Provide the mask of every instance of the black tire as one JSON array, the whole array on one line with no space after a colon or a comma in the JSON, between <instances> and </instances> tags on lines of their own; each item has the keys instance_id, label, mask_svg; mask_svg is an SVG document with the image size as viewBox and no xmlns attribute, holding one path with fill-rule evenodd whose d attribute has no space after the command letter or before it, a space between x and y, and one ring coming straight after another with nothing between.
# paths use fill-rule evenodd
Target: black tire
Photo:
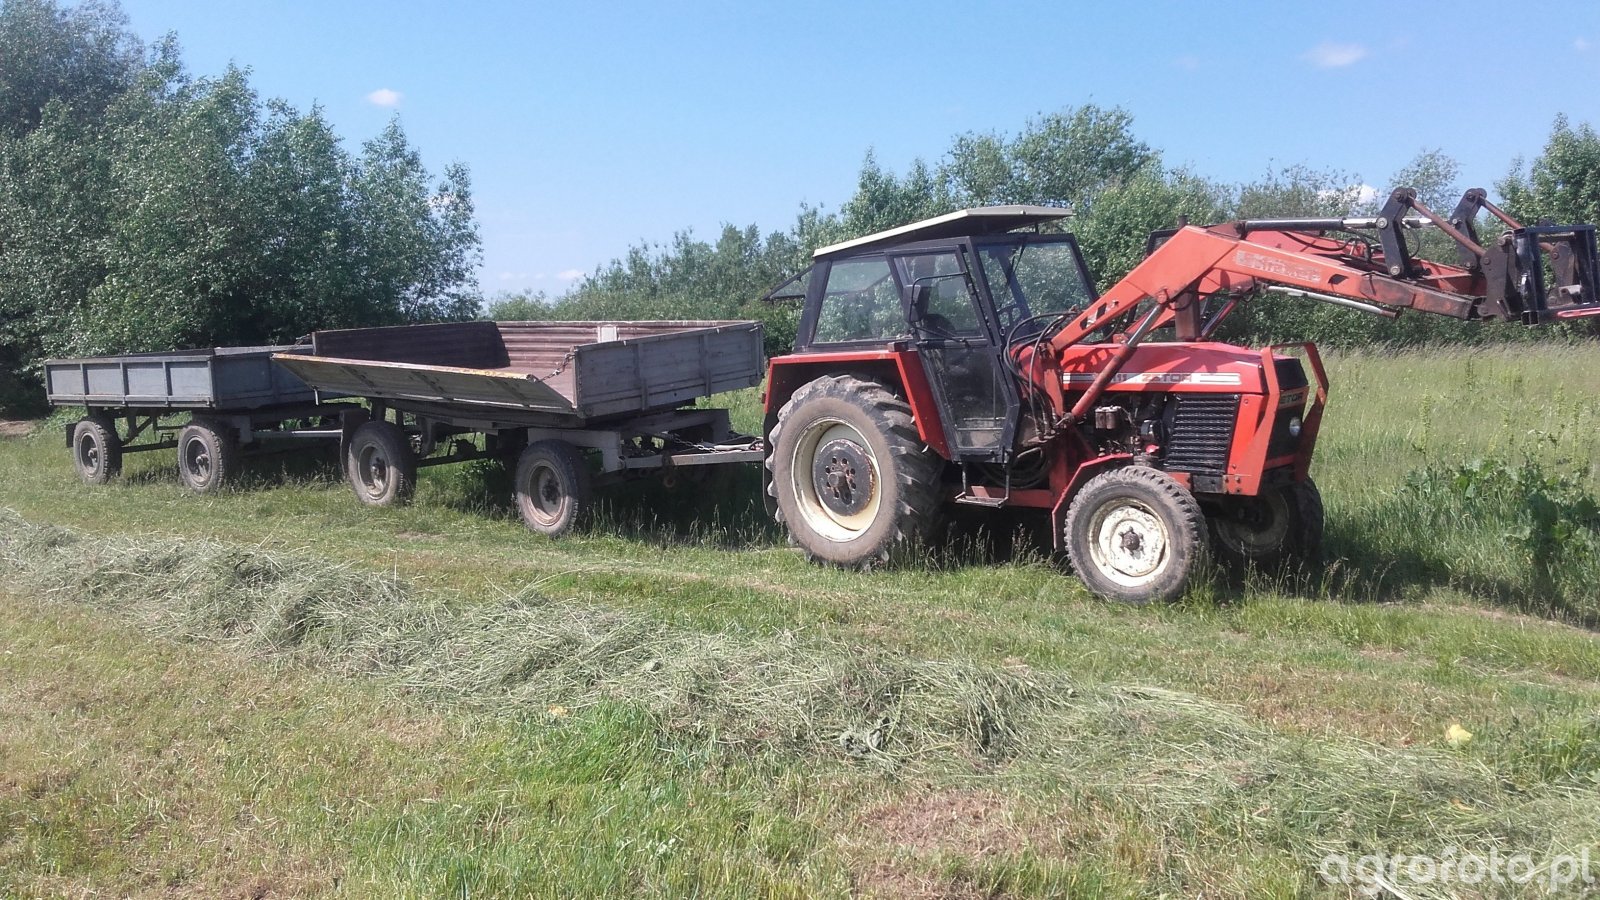
<instances>
[{"instance_id":1,"label":"black tire","mask_svg":"<svg viewBox=\"0 0 1600 900\"><path fill-rule=\"evenodd\" d=\"M237 478L240 464L237 440L231 427L210 419L195 418L180 430L177 443L179 477L183 484L196 493L216 492Z\"/></svg>"},{"instance_id":2,"label":"black tire","mask_svg":"<svg viewBox=\"0 0 1600 900\"><path fill-rule=\"evenodd\" d=\"M1230 499L1220 504L1210 518L1210 531L1218 561L1230 570L1240 571L1253 567L1269 571L1296 564L1314 566L1320 564L1324 527L1324 510L1319 491L1313 481L1308 479L1277 487L1255 497Z\"/></svg>"},{"instance_id":3,"label":"black tire","mask_svg":"<svg viewBox=\"0 0 1600 900\"><path fill-rule=\"evenodd\" d=\"M1065 542L1071 563L1080 580L1094 593L1107 599L1134 604L1171 601L1179 597L1206 561L1208 546L1205 516L1192 494L1165 473L1145 466L1127 466L1096 475L1086 482L1069 506L1065 524Z\"/></svg>"},{"instance_id":4,"label":"black tire","mask_svg":"<svg viewBox=\"0 0 1600 900\"><path fill-rule=\"evenodd\" d=\"M103 485L121 473L122 465L122 442L117 432L113 418L102 414L95 414L78 421L73 428L72 452L76 471L83 482L92 485Z\"/></svg>"},{"instance_id":5,"label":"black tire","mask_svg":"<svg viewBox=\"0 0 1600 900\"><path fill-rule=\"evenodd\" d=\"M883 384L856 376L825 376L799 388L781 410L769 437L768 492L776 501L776 519L811 560L844 567L871 567L886 562L898 548L921 550L935 529L940 511L943 459L921 442L908 404Z\"/></svg>"},{"instance_id":6,"label":"black tire","mask_svg":"<svg viewBox=\"0 0 1600 900\"><path fill-rule=\"evenodd\" d=\"M417 458L407 434L398 425L385 421L369 421L358 427L349 441L345 462L346 477L358 499L365 505L374 506L404 505L409 502L414 494L417 476Z\"/></svg>"},{"instance_id":7,"label":"black tire","mask_svg":"<svg viewBox=\"0 0 1600 900\"><path fill-rule=\"evenodd\" d=\"M592 511L592 488L590 474L582 454L568 442L553 439L538 441L527 446L519 456L514 476L514 496L519 515L530 530L553 537L564 535L584 522Z\"/></svg>"}]
</instances>

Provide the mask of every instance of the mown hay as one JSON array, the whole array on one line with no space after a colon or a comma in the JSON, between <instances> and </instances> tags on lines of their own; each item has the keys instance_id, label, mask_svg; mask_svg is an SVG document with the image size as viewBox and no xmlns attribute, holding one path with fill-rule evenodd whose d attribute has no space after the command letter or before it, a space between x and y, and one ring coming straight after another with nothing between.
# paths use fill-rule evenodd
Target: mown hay
<instances>
[{"instance_id":1,"label":"mown hay","mask_svg":"<svg viewBox=\"0 0 1600 900\"><path fill-rule=\"evenodd\" d=\"M667 741L694 743L723 752L773 752L865 761L888 769L1023 786L1029 795L1087 796L1111 815L1159 824L1175 847L1264 843L1292 851L1301 861L1366 849L1429 853L1447 847L1530 851L1539 859L1593 845L1600 784L1595 772L1568 765L1511 769L1491 752L1385 748L1350 739L1287 735L1223 704L1148 686L1080 683L1061 673L914 658L899 652L795 634L704 633L621 611L525 594L476 602L430 595L396 580L306 554L183 539L87 539L0 511L0 574L33 596L109 609L156 633L341 674L379 677L413 697L497 715L523 716L555 724L598 704L629 704L648 711Z\"/></svg>"}]
</instances>

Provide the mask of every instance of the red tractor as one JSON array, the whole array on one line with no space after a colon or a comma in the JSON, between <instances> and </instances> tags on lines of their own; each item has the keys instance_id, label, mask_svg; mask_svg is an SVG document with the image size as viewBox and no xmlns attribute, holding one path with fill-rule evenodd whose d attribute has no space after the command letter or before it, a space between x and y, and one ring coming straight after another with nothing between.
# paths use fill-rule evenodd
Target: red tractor
<instances>
[{"instance_id":1,"label":"red tractor","mask_svg":"<svg viewBox=\"0 0 1600 900\"><path fill-rule=\"evenodd\" d=\"M1521 225L1473 189L1446 220L1401 188L1375 217L1247 220L1206 227L1185 226L1152 235L1144 262L1104 293L1097 294L1073 236L1038 229L1069 214L1046 206L1004 206L965 210L823 248L811 267L766 296L804 302L794 353L771 360L765 398L768 507L813 560L849 567L871 566L927 539L949 504L1037 511L1089 590L1106 598L1139 603L1175 598L1213 550L1227 563L1267 565L1318 558L1323 528L1323 505L1308 472L1327 398L1327 379L1316 348L1308 343L1253 349L1211 340L1220 322L1261 289L1332 303L1391 318L1408 309L1466 319L1516 320L1533 325L1600 314L1594 226ZM1459 246L1459 265L1416 259L1408 231L1437 227ZM1481 242L1475 223L1484 211L1506 227L1494 241Z\"/></svg>"}]
</instances>

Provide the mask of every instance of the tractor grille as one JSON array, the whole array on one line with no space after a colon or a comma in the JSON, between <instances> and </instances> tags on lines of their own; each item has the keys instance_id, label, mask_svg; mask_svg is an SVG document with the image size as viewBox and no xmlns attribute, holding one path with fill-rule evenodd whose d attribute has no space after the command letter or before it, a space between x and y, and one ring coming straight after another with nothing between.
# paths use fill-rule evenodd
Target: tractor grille
<instances>
[{"instance_id":1,"label":"tractor grille","mask_svg":"<svg viewBox=\"0 0 1600 900\"><path fill-rule=\"evenodd\" d=\"M1195 474L1220 476L1225 474L1237 419L1240 397L1233 394L1181 394L1173 397L1167 429L1165 468Z\"/></svg>"}]
</instances>

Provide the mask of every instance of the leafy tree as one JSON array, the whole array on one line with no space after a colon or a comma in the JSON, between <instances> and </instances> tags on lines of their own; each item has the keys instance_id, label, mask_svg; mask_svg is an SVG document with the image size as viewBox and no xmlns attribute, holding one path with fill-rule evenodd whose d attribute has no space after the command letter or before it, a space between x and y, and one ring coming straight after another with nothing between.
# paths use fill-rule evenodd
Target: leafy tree
<instances>
[{"instance_id":1,"label":"leafy tree","mask_svg":"<svg viewBox=\"0 0 1600 900\"><path fill-rule=\"evenodd\" d=\"M1014 175L1013 202L1066 204L1082 216L1090 214L1097 199L1109 189L1162 166L1159 154L1132 134L1133 115L1119 108L1105 109L1087 104L1030 121L1019 136L1007 145Z\"/></svg>"},{"instance_id":2,"label":"leafy tree","mask_svg":"<svg viewBox=\"0 0 1600 900\"><path fill-rule=\"evenodd\" d=\"M433 190L418 153L408 143L398 121L392 121L381 135L367 142L351 183L360 241L361 291L383 316L400 323L467 318L477 315L481 302L474 275L480 255L469 174L464 165L450 164Z\"/></svg>"},{"instance_id":3,"label":"leafy tree","mask_svg":"<svg viewBox=\"0 0 1600 900\"><path fill-rule=\"evenodd\" d=\"M1411 187L1417 191L1418 199L1435 211L1446 217L1460 199L1462 191L1458 186L1460 171L1459 163L1439 149L1424 150L1391 177L1391 187ZM1379 204L1387 199L1387 195L1381 195L1378 199Z\"/></svg>"},{"instance_id":4,"label":"leafy tree","mask_svg":"<svg viewBox=\"0 0 1600 900\"><path fill-rule=\"evenodd\" d=\"M856 193L843 207L843 227L851 235L868 234L943 214L962 207L948 188L946 179L932 170L920 159L914 161L903 179L880 168L873 152L869 149L860 171Z\"/></svg>"},{"instance_id":5,"label":"leafy tree","mask_svg":"<svg viewBox=\"0 0 1600 900\"><path fill-rule=\"evenodd\" d=\"M1587 123L1573 127L1564 116L1558 116L1541 154L1527 167L1521 159L1514 162L1511 171L1497 186L1508 211L1522 222L1533 223L1544 217L1559 223L1600 223L1600 135Z\"/></svg>"},{"instance_id":6,"label":"leafy tree","mask_svg":"<svg viewBox=\"0 0 1600 900\"><path fill-rule=\"evenodd\" d=\"M468 318L477 314L481 302L474 275L479 245L468 172L453 164L435 181L395 121L356 156L347 153L318 108L303 115L282 102L261 103L243 70L231 68L218 78L193 78L184 71L175 40L162 41L143 65L126 55L138 49L114 6L93 2L66 11L47 0L0 0L0 110L22 110L0 126L0 404L14 406L20 393L37 397L37 365L43 356L285 341L317 328Z\"/></svg>"},{"instance_id":7,"label":"leafy tree","mask_svg":"<svg viewBox=\"0 0 1600 900\"><path fill-rule=\"evenodd\" d=\"M0 4L0 108L0 136L17 137L37 128L49 103L59 103L80 121L91 121L131 83L139 67L142 50L139 42L127 29L126 18L116 4L87 0L66 8L51 0L7 0Z\"/></svg>"},{"instance_id":8,"label":"leafy tree","mask_svg":"<svg viewBox=\"0 0 1600 900\"><path fill-rule=\"evenodd\" d=\"M1270 169L1258 180L1239 185L1232 215L1241 218L1327 217L1351 215L1361 204L1361 189L1358 179L1336 170L1320 170L1298 165L1277 169Z\"/></svg>"},{"instance_id":9,"label":"leafy tree","mask_svg":"<svg viewBox=\"0 0 1600 900\"><path fill-rule=\"evenodd\" d=\"M1092 273L1102 288L1115 282L1143 260L1147 237L1154 231L1175 227L1182 217L1196 224L1206 224L1227 219L1232 198L1225 189L1197 175L1183 170L1167 173L1152 164L1125 180L1103 187L1094 198L1088 214L1070 220L1071 230L1076 234Z\"/></svg>"}]
</instances>

